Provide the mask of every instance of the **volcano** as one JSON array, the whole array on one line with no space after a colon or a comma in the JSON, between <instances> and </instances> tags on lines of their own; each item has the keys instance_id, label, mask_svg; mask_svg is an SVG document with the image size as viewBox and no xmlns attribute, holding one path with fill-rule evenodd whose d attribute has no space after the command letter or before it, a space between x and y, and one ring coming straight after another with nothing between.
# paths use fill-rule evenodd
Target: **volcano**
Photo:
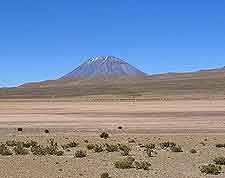
<instances>
[{"instance_id":1,"label":"volcano","mask_svg":"<svg viewBox=\"0 0 225 178\"><path fill-rule=\"evenodd\" d=\"M91 58L82 64L77 68L73 71L62 77L62 79L66 79L83 78L104 77L110 77L129 76L145 76L146 74L121 59L117 58L113 56L103 56L99 57L95 57Z\"/></svg>"}]
</instances>

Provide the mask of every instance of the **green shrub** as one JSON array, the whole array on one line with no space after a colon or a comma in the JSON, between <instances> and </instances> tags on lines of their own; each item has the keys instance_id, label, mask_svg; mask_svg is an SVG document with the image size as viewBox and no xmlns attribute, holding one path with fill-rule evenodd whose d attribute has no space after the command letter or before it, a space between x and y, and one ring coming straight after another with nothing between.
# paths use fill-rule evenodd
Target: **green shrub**
<instances>
[{"instance_id":1,"label":"green shrub","mask_svg":"<svg viewBox=\"0 0 225 178\"><path fill-rule=\"evenodd\" d=\"M9 156L13 154L9 149L8 149L6 144L1 144L0 147L0 154L3 156Z\"/></svg>"},{"instance_id":2,"label":"green shrub","mask_svg":"<svg viewBox=\"0 0 225 178\"><path fill-rule=\"evenodd\" d=\"M25 155L29 154L29 151L28 150L24 148L22 143L18 143L14 148L15 149L13 149L16 155Z\"/></svg>"},{"instance_id":3,"label":"green shrub","mask_svg":"<svg viewBox=\"0 0 225 178\"><path fill-rule=\"evenodd\" d=\"M78 158L83 158L87 156L86 152L82 150L79 150L75 152L75 157Z\"/></svg>"},{"instance_id":4,"label":"green shrub","mask_svg":"<svg viewBox=\"0 0 225 178\"><path fill-rule=\"evenodd\" d=\"M109 134L105 132L104 132L100 134L100 137L106 139L110 138L109 137Z\"/></svg>"},{"instance_id":5,"label":"green shrub","mask_svg":"<svg viewBox=\"0 0 225 178\"><path fill-rule=\"evenodd\" d=\"M202 165L204 166L200 167L200 171L203 173L208 174L216 175L220 174L222 169L221 166L219 166L212 164L208 164L210 165Z\"/></svg>"},{"instance_id":6,"label":"green shrub","mask_svg":"<svg viewBox=\"0 0 225 178\"><path fill-rule=\"evenodd\" d=\"M225 157L218 157L213 160L215 164L221 165L225 165Z\"/></svg>"},{"instance_id":7,"label":"green shrub","mask_svg":"<svg viewBox=\"0 0 225 178\"><path fill-rule=\"evenodd\" d=\"M128 169L132 168L133 162L136 160L134 158L130 157L124 157L126 158L121 158L118 160L114 162L114 166L119 169Z\"/></svg>"},{"instance_id":8,"label":"green shrub","mask_svg":"<svg viewBox=\"0 0 225 178\"><path fill-rule=\"evenodd\" d=\"M145 161L140 161L142 162L135 162L135 166L137 170L138 169L149 170L149 167L152 165L150 163Z\"/></svg>"},{"instance_id":9,"label":"green shrub","mask_svg":"<svg viewBox=\"0 0 225 178\"><path fill-rule=\"evenodd\" d=\"M178 146L175 146L171 147L171 151L174 152L183 152L182 148L179 144Z\"/></svg>"},{"instance_id":10,"label":"green shrub","mask_svg":"<svg viewBox=\"0 0 225 178\"><path fill-rule=\"evenodd\" d=\"M104 151L103 146L101 145L96 145L98 144L95 145L93 150L95 151L93 152L99 153Z\"/></svg>"},{"instance_id":11,"label":"green shrub","mask_svg":"<svg viewBox=\"0 0 225 178\"><path fill-rule=\"evenodd\" d=\"M116 145L110 144L112 145L106 144L106 151L111 152L115 152L119 150L118 145Z\"/></svg>"}]
</instances>

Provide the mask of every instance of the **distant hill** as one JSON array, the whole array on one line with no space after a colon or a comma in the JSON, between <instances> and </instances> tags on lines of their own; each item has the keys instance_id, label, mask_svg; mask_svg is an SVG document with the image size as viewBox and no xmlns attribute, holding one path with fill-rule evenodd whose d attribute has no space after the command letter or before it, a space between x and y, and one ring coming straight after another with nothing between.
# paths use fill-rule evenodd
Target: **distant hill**
<instances>
[{"instance_id":1,"label":"distant hill","mask_svg":"<svg viewBox=\"0 0 225 178\"><path fill-rule=\"evenodd\" d=\"M62 79L66 79L85 78L102 77L123 76L143 76L147 75L143 72L137 69L121 59L111 56L103 56L101 57L94 57L88 60L81 65L69 74L65 75Z\"/></svg>"},{"instance_id":2,"label":"distant hill","mask_svg":"<svg viewBox=\"0 0 225 178\"><path fill-rule=\"evenodd\" d=\"M72 72L57 80L46 81L26 84L13 88L8 88L0 89L0 99L17 98L102 98L100 99L109 98L123 98L127 99L131 98L144 99L148 100L151 99L203 99L210 98L225 99L225 67L217 69L205 70L201 70L196 72L184 73L173 73L161 74L149 76L119 59L114 57L100 57L98 58L92 58L76 69Z\"/></svg>"}]
</instances>

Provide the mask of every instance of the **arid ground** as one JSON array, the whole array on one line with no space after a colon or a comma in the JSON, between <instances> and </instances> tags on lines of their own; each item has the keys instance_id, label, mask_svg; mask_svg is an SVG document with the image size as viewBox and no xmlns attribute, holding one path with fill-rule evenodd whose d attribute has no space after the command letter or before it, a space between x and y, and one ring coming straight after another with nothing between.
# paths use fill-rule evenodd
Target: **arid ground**
<instances>
[{"instance_id":1,"label":"arid ground","mask_svg":"<svg viewBox=\"0 0 225 178\"><path fill-rule=\"evenodd\" d=\"M225 100L184 100L132 102L81 102L57 100L6 100L0 102L0 141L4 143L8 140L25 141L34 140L41 144L45 145L50 138L54 138L58 145L66 144L72 140L80 144L77 147L65 152L63 156L35 156L30 153L24 156L20 155L0 156L0 178L67 178L71 177L88 178L99 178L102 173L108 172L112 178L144 178L148 177L159 178L185 178L216 177L211 175L206 175L200 172L199 166L212 163L214 158L218 156L225 156L225 148L217 148L215 145L219 143L225 144ZM130 156L134 157L137 161L148 161L151 165L150 170L122 169L118 169L114 167L113 162L121 156L119 152L109 153L105 151L99 153L95 153L91 150L87 150L85 140L93 144L102 144L106 143L117 144L127 144L131 149ZM174 142L182 147L183 152L177 153L161 149L159 144L166 141ZM152 157L148 157L142 146L151 143L157 144L155 150L157 153ZM87 151L87 157L83 158L74 158L74 152L80 149ZM110 134L110 138L105 140L99 137L101 132L106 132ZM219 178L225 177L224 171L225 167L222 167L222 173L216 176ZM195 149L198 153L194 154L189 153L191 149ZM23 132L18 132L16 128L23 128ZM44 133L47 128L51 133ZM123 129L117 129L120 125Z\"/></svg>"}]
</instances>

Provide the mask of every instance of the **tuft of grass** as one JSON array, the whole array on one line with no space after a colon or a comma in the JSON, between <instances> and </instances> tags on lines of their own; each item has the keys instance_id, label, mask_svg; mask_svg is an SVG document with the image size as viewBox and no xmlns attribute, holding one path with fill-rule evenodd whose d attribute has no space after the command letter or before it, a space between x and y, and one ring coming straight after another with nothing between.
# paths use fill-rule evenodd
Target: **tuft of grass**
<instances>
[{"instance_id":1,"label":"tuft of grass","mask_svg":"<svg viewBox=\"0 0 225 178\"><path fill-rule=\"evenodd\" d=\"M138 162L136 160L135 165L136 169L137 169L149 170L149 167L152 165L148 162L144 161Z\"/></svg>"},{"instance_id":2,"label":"tuft of grass","mask_svg":"<svg viewBox=\"0 0 225 178\"><path fill-rule=\"evenodd\" d=\"M1 144L0 147L0 154L3 156L9 156L13 154L11 151L12 150L9 150L6 144Z\"/></svg>"},{"instance_id":3,"label":"tuft of grass","mask_svg":"<svg viewBox=\"0 0 225 178\"><path fill-rule=\"evenodd\" d=\"M16 155L25 155L29 154L29 151L26 149L24 147L22 143L18 143L14 148L15 149L13 149Z\"/></svg>"},{"instance_id":4,"label":"tuft of grass","mask_svg":"<svg viewBox=\"0 0 225 178\"><path fill-rule=\"evenodd\" d=\"M31 151L32 153L37 156L44 156L48 154L47 150L44 146L38 145L33 147L32 146Z\"/></svg>"},{"instance_id":5,"label":"tuft of grass","mask_svg":"<svg viewBox=\"0 0 225 178\"><path fill-rule=\"evenodd\" d=\"M83 158L87 156L87 153L85 151L81 150L77 150L75 153L75 157L78 158Z\"/></svg>"},{"instance_id":6,"label":"tuft of grass","mask_svg":"<svg viewBox=\"0 0 225 178\"><path fill-rule=\"evenodd\" d=\"M128 156L131 150L127 145L122 144L118 144L119 150L123 151L121 153L122 156Z\"/></svg>"},{"instance_id":7,"label":"tuft of grass","mask_svg":"<svg viewBox=\"0 0 225 178\"><path fill-rule=\"evenodd\" d=\"M213 160L215 164L220 165L225 165L225 157L218 157Z\"/></svg>"},{"instance_id":8,"label":"tuft of grass","mask_svg":"<svg viewBox=\"0 0 225 178\"><path fill-rule=\"evenodd\" d=\"M108 139L109 138L109 134L106 132L104 132L100 134L100 138Z\"/></svg>"},{"instance_id":9,"label":"tuft of grass","mask_svg":"<svg viewBox=\"0 0 225 178\"><path fill-rule=\"evenodd\" d=\"M6 143L7 146L13 147L17 145L17 142L14 140L7 140Z\"/></svg>"},{"instance_id":10,"label":"tuft of grass","mask_svg":"<svg viewBox=\"0 0 225 178\"><path fill-rule=\"evenodd\" d=\"M174 146L170 148L172 152L183 152L182 148L179 144L178 146Z\"/></svg>"},{"instance_id":11,"label":"tuft of grass","mask_svg":"<svg viewBox=\"0 0 225 178\"><path fill-rule=\"evenodd\" d=\"M119 150L118 145L108 144L106 144L106 151L111 152L117 152Z\"/></svg>"},{"instance_id":12,"label":"tuft of grass","mask_svg":"<svg viewBox=\"0 0 225 178\"><path fill-rule=\"evenodd\" d=\"M216 175L220 174L222 169L221 166L218 166L213 164L209 164L207 165L202 165L204 166L200 167L200 171L203 173L208 174Z\"/></svg>"},{"instance_id":13,"label":"tuft of grass","mask_svg":"<svg viewBox=\"0 0 225 178\"><path fill-rule=\"evenodd\" d=\"M69 148L74 148L78 146L79 144L74 141L71 142L63 145L62 144L62 148L65 150Z\"/></svg>"},{"instance_id":14,"label":"tuft of grass","mask_svg":"<svg viewBox=\"0 0 225 178\"><path fill-rule=\"evenodd\" d=\"M131 157L124 157L126 158L121 158L118 160L114 162L114 166L119 169L128 169L132 168L133 162L134 164L135 159Z\"/></svg>"},{"instance_id":15,"label":"tuft of grass","mask_svg":"<svg viewBox=\"0 0 225 178\"><path fill-rule=\"evenodd\" d=\"M95 151L93 152L99 153L104 151L103 146L101 145L96 144L97 145L95 145L93 150Z\"/></svg>"}]
</instances>

